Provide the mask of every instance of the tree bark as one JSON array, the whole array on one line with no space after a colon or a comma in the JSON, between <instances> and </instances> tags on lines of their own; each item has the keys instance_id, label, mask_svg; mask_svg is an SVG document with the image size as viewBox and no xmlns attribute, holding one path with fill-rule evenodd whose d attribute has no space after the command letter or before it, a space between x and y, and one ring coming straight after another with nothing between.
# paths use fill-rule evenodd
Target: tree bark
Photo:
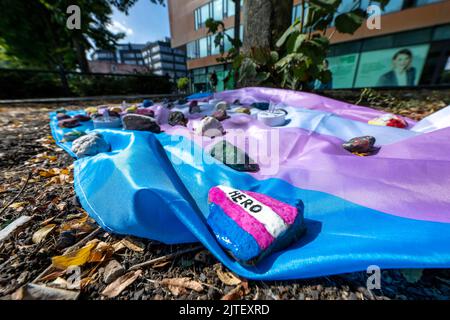
<instances>
[{"instance_id":1,"label":"tree bark","mask_svg":"<svg viewBox=\"0 0 450 320\"><path fill-rule=\"evenodd\" d=\"M85 73L89 73L90 71L88 62L86 56L86 52L85 47L82 41L82 39L79 39L78 36L74 38L73 39L73 45L75 49L77 58L77 61L80 68L81 72Z\"/></svg>"},{"instance_id":2,"label":"tree bark","mask_svg":"<svg viewBox=\"0 0 450 320\"><path fill-rule=\"evenodd\" d=\"M293 2L290 0L244 0L244 15L245 19L244 24L244 31L245 35L243 43L243 52L247 54L251 51L252 48L263 47L273 49L276 42L279 38L291 24L292 20L292 16Z\"/></svg>"}]
</instances>

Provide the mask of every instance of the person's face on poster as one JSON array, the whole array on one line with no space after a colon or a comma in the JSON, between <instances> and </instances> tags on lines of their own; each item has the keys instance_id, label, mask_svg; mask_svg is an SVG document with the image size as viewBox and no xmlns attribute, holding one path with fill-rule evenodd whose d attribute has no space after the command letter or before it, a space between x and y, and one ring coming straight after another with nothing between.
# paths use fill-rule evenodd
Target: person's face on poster
<instances>
[{"instance_id":1,"label":"person's face on poster","mask_svg":"<svg viewBox=\"0 0 450 320\"><path fill-rule=\"evenodd\" d=\"M393 60L393 66L394 70L401 72L403 72L407 70L411 65L412 60L410 56L406 54L398 54Z\"/></svg>"}]
</instances>

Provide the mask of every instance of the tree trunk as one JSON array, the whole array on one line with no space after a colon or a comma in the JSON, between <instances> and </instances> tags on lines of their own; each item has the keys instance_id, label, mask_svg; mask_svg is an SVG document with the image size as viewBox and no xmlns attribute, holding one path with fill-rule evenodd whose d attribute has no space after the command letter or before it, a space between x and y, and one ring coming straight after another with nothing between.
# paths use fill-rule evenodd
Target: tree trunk
<instances>
[{"instance_id":1,"label":"tree trunk","mask_svg":"<svg viewBox=\"0 0 450 320\"><path fill-rule=\"evenodd\" d=\"M273 49L276 42L279 38L291 24L292 20L292 16L293 2L290 0L244 0L244 31L245 35L243 43L243 52L247 54L251 52L251 48L263 47Z\"/></svg>"},{"instance_id":2,"label":"tree trunk","mask_svg":"<svg viewBox=\"0 0 450 320\"><path fill-rule=\"evenodd\" d=\"M235 4L235 13L234 11L235 16L234 21L234 39L240 39L240 27L241 9L240 0L234 0ZM238 88L238 83L239 73L237 69L234 72L234 83L233 85L234 89ZM240 45L236 47L237 54L241 53L240 52Z\"/></svg>"},{"instance_id":3,"label":"tree trunk","mask_svg":"<svg viewBox=\"0 0 450 320\"><path fill-rule=\"evenodd\" d=\"M67 76L64 68L62 64L58 66L58 70L59 72L60 78L64 93L66 96L70 96L71 93L67 78Z\"/></svg>"},{"instance_id":4,"label":"tree trunk","mask_svg":"<svg viewBox=\"0 0 450 320\"><path fill-rule=\"evenodd\" d=\"M73 45L76 51L77 61L80 68L81 72L85 73L89 73L90 71L88 62L86 56L86 51L83 43L82 40L77 37L73 38Z\"/></svg>"}]
</instances>

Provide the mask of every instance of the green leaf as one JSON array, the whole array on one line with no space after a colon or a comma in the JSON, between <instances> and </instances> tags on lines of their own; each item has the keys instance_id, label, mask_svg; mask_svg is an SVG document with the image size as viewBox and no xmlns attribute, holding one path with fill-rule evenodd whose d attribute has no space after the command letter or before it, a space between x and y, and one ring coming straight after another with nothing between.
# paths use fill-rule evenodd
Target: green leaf
<instances>
[{"instance_id":1,"label":"green leaf","mask_svg":"<svg viewBox=\"0 0 450 320\"><path fill-rule=\"evenodd\" d=\"M270 73L266 72L260 72L256 75L255 80L259 83L261 83L265 81L270 77Z\"/></svg>"},{"instance_id":2,"label":"green leaf","mask_svg":"<svg viewBox=\"0 0 450 320\"><path fill-rule=\"evenodd\" d=\"M336 29L340 32L343 33L353 34L362 24L363 23L365 18L366 18L366 14L363 10L359 9L358 9L351 12L341 14L336 17L335 22Z\"/></svg>"},{"instance_id":3,"label":"green leaf","mask_svg":"<svg viewBox=\"0 0 450 320\"><path fill-rule=\"evenodd\" d=\"M274 51L271 51L271 64L275 64L279 59L279 55L278 52Z\"/></svg>"},{"instance_id":4,"label":"green leaf","mask_svg":"<svg viewBox=\"0 0 450 320\"><path fill-rule=\"evenodd\" d=\"M299 21L295 21L294 24L289 27L280 38L277 42L276 45L278 47L282 47L283 45L289 37L290 35L296 31L298 31L297 24L298 26L300 22Z\"/></svg>"}]
</instances>

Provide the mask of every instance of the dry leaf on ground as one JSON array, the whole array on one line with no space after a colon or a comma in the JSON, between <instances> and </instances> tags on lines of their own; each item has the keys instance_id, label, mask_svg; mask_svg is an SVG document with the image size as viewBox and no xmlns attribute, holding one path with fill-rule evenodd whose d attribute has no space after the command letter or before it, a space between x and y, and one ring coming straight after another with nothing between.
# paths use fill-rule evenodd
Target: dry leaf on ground
<instances>
[{"instance_id":1,"label":"dry leaf on ground","mask_svg":"<svg viewBox=\"0 0 450 320\"><path fill-rule=\"evenodd\" d=\"M49 234L53 231L56 226L56 224L48 224L34 233L32 237L32 239L33 243L37 244L43 241L47 236Z\"/></svg>"},{"instance_id":2,"label":"dry leaf on ground","mask_svg":"<svg viewBox=\"0 0 450 320\"><path fill-rule=\"evenodd\" d=\"M130 285L142 274L142 270L138 270L136 271L132 271L122 276L113 282L109 285L103 290L102 295L107 297L109 298L113 298L119 295L124 289Z\"/></svg>"},{"instance_id":3,"label":"dry leaf on ground","mask_svg":"<svg viewBox=\"0 0 450 320\"><path fill-rule=\"evenodd\" d=\"M19 289L10 297L14 300L75 300L79 297L79 292L53 288L42 285L39 285L30 283L25 286Z\"/></svg>"},{"instance_id":4,"label":"dry leaf on ground","mask_svg":"<svg viewBox=\"0 0 450 320\"><path fill-rule=\"evenodd\" d=\"M61 256L56 256L52 258L52 264L55 268L64 270L71 266L81 266L88 262L89 262L93 249L97 246L97 242L90 242L80 249Z\"/></svg>"},{"instance_id":5,"label":"dry leaf on ground","mask_svg":"<svg viewBox=\"0 0 450 320\"><path fill-rule=\"evenodd\" d=\"M222 268L220 264L218 264L214 266L217 275L222 282L227 285L232 286L240 284L243 281L231 272L222 270Z\"/></svg>"},{"instance_id":6,"label":"dry leaf on ground","mask_svg":"<svg viewBox=\"0 0 450 320\"><path fill-rule=\"evenodd\" d=\"M222 300L237 300L242 299L249 291L248 284L247 282L243 282L230 291L225 295L220 299Z\"/></svg>"},{"instance_id":7,"label":"dry leaf on ground","mask_svg":"<svg viewBox=\"0 0 450 320\"><path fill-rule=\"evenodd\" d=\"M183 289L189 289L193 290L197 292L202 292L203 290L203 286L198 282L194 281L187 277L182 277L184 278L169 278L163 279L160 283L164 285L168 286L169 290L176 296L182 292L183 292Z\"/></svg>"},{"instance_id":8,"label":"dry leaf on ground","mask_svg":"<svg viewBox=\"0 0 450 320\"><path fill-rule=\"evenodd\" d=\"M114 252L118 252L122 250L123 249L127 248L135 252L136 252L140 253L144 251L145 247L142 243L138 243L128 238L124 238L117 242L112 245L114 249Z\"/></svg>"}]
</instances>

